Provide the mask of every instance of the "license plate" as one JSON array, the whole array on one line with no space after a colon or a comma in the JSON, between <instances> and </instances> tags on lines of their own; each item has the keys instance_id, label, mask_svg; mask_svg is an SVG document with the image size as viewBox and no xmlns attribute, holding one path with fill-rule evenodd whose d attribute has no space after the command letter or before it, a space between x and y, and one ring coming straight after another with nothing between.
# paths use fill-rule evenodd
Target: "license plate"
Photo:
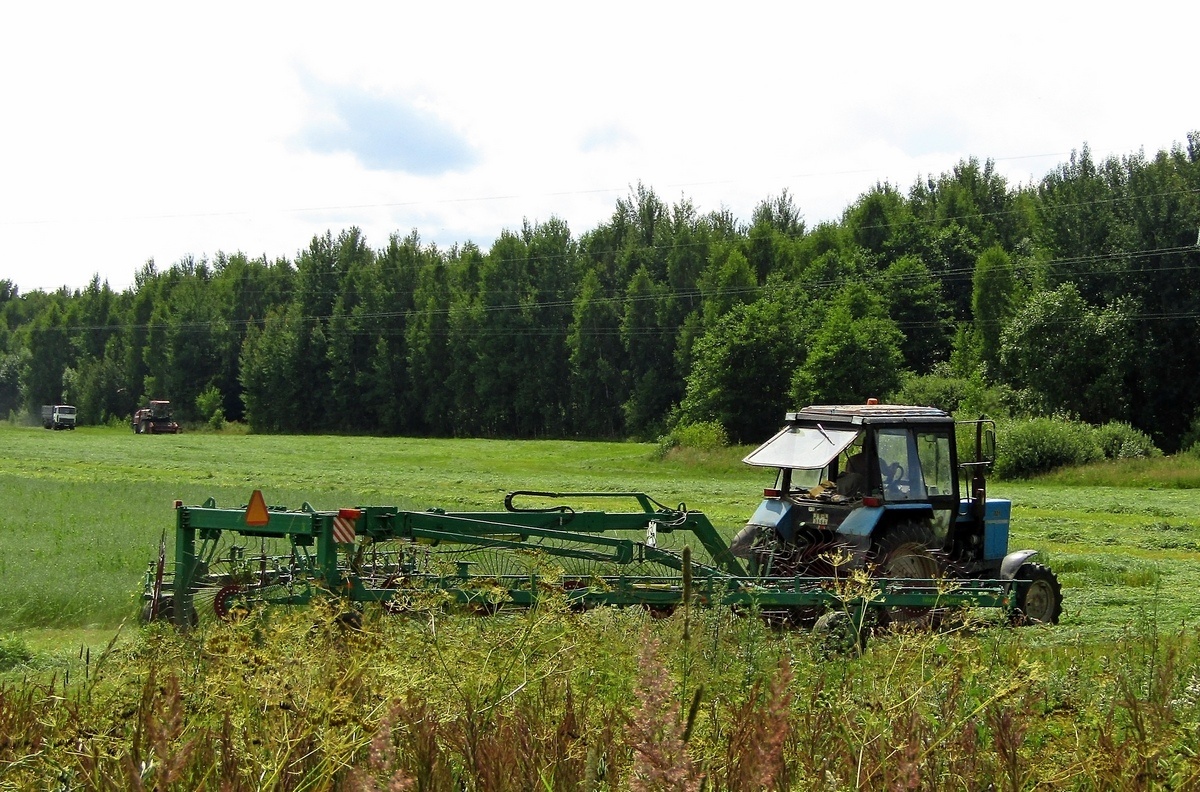
<instances>
[{"instance_id":1,"label":"license plate","mask_svg":"<svg viewBox=\"0 0 1200 792\"><path fill-rule=\"evenodd\" d=\"M813 525L827 526L829 523L829 516L827 513L813 512L811 521Z\"/></svg>"}]
</instances>

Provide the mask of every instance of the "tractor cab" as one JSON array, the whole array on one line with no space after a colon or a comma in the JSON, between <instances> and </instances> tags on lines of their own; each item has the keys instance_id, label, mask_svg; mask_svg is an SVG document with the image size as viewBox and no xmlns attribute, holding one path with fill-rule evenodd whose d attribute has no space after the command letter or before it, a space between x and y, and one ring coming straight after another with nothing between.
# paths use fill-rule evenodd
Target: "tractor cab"
<instances>
[{"instance_id":1,"label":"tractor cab","mask_svg":"<svg viewBox=\"0 0 1200 792\"><path fill-rule=\"evenodd\" d=\"M777 515L774 524L785 536L801 526L814 527L861 539L870 537L886 513L931 523L940 538L945 538L959 502L958 470L955 461L955 423L947 413L933 408L867 404L850 406L814 406L786 416L784 428L743 460L749 465L777 469L775 486L767 489L759 511Z\"/></svg>"}]
</instances>

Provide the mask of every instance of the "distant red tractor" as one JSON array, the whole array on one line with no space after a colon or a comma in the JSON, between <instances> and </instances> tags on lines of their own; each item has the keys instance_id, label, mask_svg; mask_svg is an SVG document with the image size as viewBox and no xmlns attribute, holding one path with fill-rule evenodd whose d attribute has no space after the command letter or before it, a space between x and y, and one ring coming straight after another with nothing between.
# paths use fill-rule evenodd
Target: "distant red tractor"
<instances>
[{"instance_id":1,"label":"distant red tractor","mask_svg":"<svg viewBox=\"0 0 1200 792\"><path fill-rule=\"evenodd\" d=\"M148 407L139 409L133 414L132 423L132 430L138 434L161 434L165 433L176 434L182 431L180 426L173 420L170 402L165 400L151 400Z\"/></svg>"}]
</instances>

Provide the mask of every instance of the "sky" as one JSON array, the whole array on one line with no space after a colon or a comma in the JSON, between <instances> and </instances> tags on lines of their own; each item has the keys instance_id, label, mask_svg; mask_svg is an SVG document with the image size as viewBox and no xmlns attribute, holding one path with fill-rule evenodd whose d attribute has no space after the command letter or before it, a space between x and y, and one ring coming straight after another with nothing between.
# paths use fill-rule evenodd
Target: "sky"
<instances>
[{"instance_id":1,"label":"sky","mask_svg":"<svg viewBox=\"0 0 1200 792\"><path fill-rule=\"evenodd\" d=\"M148 259L161 270L187 257L212 259L219 252L292 259L314 236L358 226L375 249L415 229L423 242L441 247L472 241L486 250L502 230L560 217L577 237L611 218L617 200L642 183L670 204L688 198L701 213L725 208L746 222L757 204L788 189L809 226L832 219L879 181L907 190L919 178L939 175L966 157L990 158L1013 186L1036 181L1086 144L1096 158L1170 149L1200 127L1194 84L1197 6L1153 1L1109 6L1069 2L950 3L666 2L455 2L8 4L0 20L0 277L27 291L85 287L94 275L121 291Z\"/></svg>"}]
</instances>

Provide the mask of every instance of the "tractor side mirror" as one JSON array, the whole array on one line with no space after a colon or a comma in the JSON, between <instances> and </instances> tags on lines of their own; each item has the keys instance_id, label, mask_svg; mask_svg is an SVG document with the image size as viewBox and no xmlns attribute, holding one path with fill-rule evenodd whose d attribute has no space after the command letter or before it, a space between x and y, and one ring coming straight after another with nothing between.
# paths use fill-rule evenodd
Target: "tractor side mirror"
<instances>
[{"instance_id":1,"label":"tractor side mirror","mask_svg":"<svg viewBox=\"0 0 1200 792\"><path fill-rule=\"evenodd\" d=\"M996 456L996 439L994 426L987 426L984 430L982 437L981 461L985 462L989 465L995 464Z\"/></svg>"}]
</instances>

